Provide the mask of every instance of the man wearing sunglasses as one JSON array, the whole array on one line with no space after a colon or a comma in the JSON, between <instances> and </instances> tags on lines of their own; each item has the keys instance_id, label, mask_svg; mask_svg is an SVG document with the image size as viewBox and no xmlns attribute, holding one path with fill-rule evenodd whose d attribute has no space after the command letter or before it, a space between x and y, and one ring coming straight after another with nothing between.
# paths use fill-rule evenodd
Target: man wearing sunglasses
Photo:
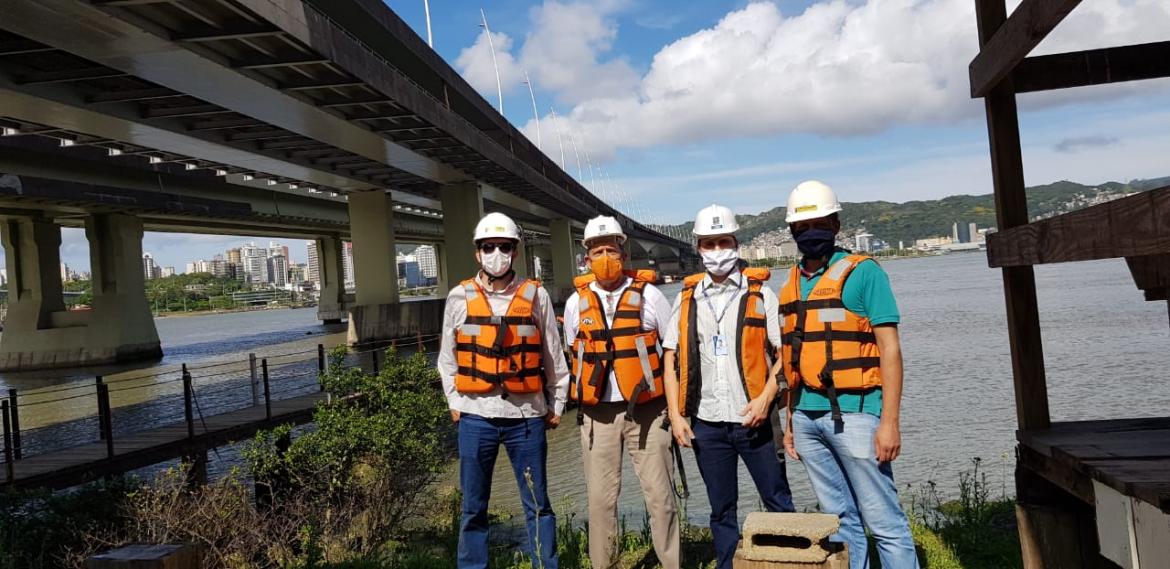
<instances>
[{"instance_id":1,"label":"man wearing sunglasses","mask_svg":"<svg viewBox=\"0 0 1170 569\"><path fill-rule=\"evenodd\" d=\"M866 528L874 537L882 566L913 569L918 566L909 523L899 504L891 463L900 453L899 417L903 375L898 327L900 316L887 274L870 257L853 254L836 246L842 207L831 187L812 179L797 186L788 199L786 220L804 259L792 269L780 292L784 342L782 367L791 391L784 446L791 457L802 461L823 511L840 516L840 530L834 538L848 544L851 569L869 568Z\"/></svg>"},{"instance_id":2,"label":"man wearing sunglasses","mask_svg":"<svg viewBox=\"0 0 1170 569\"><path fill-rule=\"evenodd\" d=\"M679 445L694 448L696 460L707 490L711 509L710 520L718 569L729 569L740 537L737 512L739 459L746 465L767 511L794 511L784 465L778 458L770 417L779 387L770 367L778 355L774 349L781 344L777 296L763 284L771 277L767 269L749 269L738 259L737 222L730 209L714 204L698 212L693 230L707 272L687 277L675 303L663 344L665 350L665 382L672 432Z\"/></svg>"},{"instance_id":3,"label":"man wearing sunglasses","mask_svg":"<svg viewBox=\"0 0 1170 569\"><path fill-rule=\"evenodd\" d=\"M679 526L674 499L671 435L664 427L666 416L659 332L671 312L667 298L652 284L657 278L653 270L627 270L626 236L615 218L601 215L587 222L583 240L591 272L575 279L576 292L565 303L564 334L571 347L571 397L580 404L578 422L580 426L589 511L589 556L593 567L606 568L615 566L618 523L617 507L622 481L623 447L629 453L649 512L652 541L660 564L665 569L679 568Z\"/></svg>"},{"instance_id":4,"label":"man wearing sunglasses","mask_svg":"<svg viewBox=\"0 0 1170 569\"><path fill-rule=\"evenodd\" d=\"M458 568L486 568L488 563L488 504L494 467L500 444L505 448L515 476L525 514L528 539L524 551L545 569L556 569L556 521L547 492L546 460L547 444L545 429L557 427L566 403L569 379L551 298L537 280L517 279L512 265L517 256L521 233L515 222L502 213L487 214L476 227L474 241L481 270L450 291L446 303L438 365L453 421L457 422L461 486L463 498L458 549Z\"/></svg>"}]
</instances>

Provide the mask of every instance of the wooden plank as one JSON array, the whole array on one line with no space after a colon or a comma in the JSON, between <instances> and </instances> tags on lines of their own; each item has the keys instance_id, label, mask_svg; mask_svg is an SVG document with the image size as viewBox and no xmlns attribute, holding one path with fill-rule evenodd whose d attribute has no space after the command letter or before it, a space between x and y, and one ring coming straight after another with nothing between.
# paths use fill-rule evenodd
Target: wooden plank
<instances>
[{"instance_id":1,"label":"wooden plank","mask_svg":"<svg viewBox=\"0 0 1170 569\"><path fill-rule=\"evenodd\" d=\"M1018 425L1022 429L1047 428L1050 420L1034 275L1029 267L1003 271L1003 276ZM1016 102L1010 79L999 84L985 99L998 226L1003 230L1027 224L1028 215ZM977 0L976 8L981 46L986 49L1007 27L1004 0ZM1023 6L1035 6L1037 0L1026 0Z\"/></svg>"},{"instance_id":2,"label":"wooden plank","mask_svg":"<svg viewBox=\"0 0 1170 569\"><path fill-rule=\"evenodd\" d=\"M1093 491L1090 477L1083 473L1078 471L1070 465L1047 456L1022 443L1018 450L1018 466L1035 473L1075 497L1088 504L1093 504Z\"/></svg>"},{"instance_id":3,"label":"wooden plank","mask_svg":"<svg viewBox=\"0 0 1170 569\"><path fill-rule=\"evenodd\" d=\"M1170 289L1170 254L1137 257L1127 257L1126 261L1136 286L1144 291L1147 301L1167 300L1167 293Z\"/></svg>"},{"instance_id":4,"label":"wooden plank","mask_svg":"<svg viewBox=\"0 0 1170 569\"><path fill-rule=\"evenodd\" d=\"M1170 186L1143 192L1124 198L1020 226L1004 227L987 238L988 263L992 267L1019 267L1040 264L1126 257L1160 256L1170 253Z\"/></svg>"},{"instance_id":5,"label":"wooden plank","mask_svg":"<svg viewBox=\"0 0 1170 569\"><path fill-rule=\"evenodd\" d=\"M1170 41L1030 57L1023 59L1011 75L1015 93L1032 92L1166 77L1170 77Z\"/></svg>"},{"instance_id":6,"label":"wooden plank","mask_svg":"<svg viewBox=\"0 0 1170 569\"><path fill-rule=\"evenodd\" d=\"M1081 0L1023 0L1013 13L1002 24L994 23L986 34L983 23L993 23L982 17L980 26L981 48L969 67L972 98L985 97L1010 74L1015 68L1051 31L1069 12L1079 4ZM977 5L982 4L984 0L980 0Z\"/></svg>"}]
</instances>

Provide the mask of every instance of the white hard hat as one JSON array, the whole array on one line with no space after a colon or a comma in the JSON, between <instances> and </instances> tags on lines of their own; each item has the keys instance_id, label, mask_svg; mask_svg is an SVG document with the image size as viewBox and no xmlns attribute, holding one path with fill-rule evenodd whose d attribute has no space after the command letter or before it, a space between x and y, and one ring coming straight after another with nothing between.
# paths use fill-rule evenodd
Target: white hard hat
<instances>
[{"instance_id":1,"label":"white hard hat","mask_svg":"<svg viewBox=\"0 0 1170 569\"><path fill-rule=\"evenodd\" d=\"M787 202L786 223L790 224L800 221L821 218L842 211L842 207L835 193L828 185L816 180L811 180L800 183L791 193Z\"/></svg>"},{"instance_id":2,"label":"white hard hat","mask_svg":"<svg viewBox=\"0 0 1170 569\"><path fill-rule=\"evenodd\" d=\"M584 230L584 237L581 243L587 247L590 241L597 238L613 236L616 237L619 243L624 243L627 239L619 223L614 217L608 216L599 216L589 220Z\"/></svg>"},{"instance_id":3,"label":"white hard hat","mask_svg":"<svg viewBox=\"0 0 1170 569\"><path fill-rule=\"evenodd\" d=\"M480 220L476 227L474 237L475 242L491 238L505 238L519 241L521 238L520 230L516 223L509 217L501 213L489 213Z\"/></svg>"},{"instance_id":4,"label":"white hard hat","mask_svg":"<svg viewBox=\"0 0 1170 569\"><path fill-rule=\"evenodd\" d=\"M692 233L698 237L704 237L734 234L739 228L734 213L727 207L713 204L700 210L696 216Z\"/></svg>"}]
</instances>

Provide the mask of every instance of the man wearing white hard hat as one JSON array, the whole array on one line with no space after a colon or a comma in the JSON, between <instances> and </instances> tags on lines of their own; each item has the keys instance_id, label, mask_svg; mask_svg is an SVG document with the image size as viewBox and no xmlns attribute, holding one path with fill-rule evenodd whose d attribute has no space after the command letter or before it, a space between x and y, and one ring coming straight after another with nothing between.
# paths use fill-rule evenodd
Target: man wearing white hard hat
<instances>
[{"instance_id":1,"label":"man wearing white hard hat","mask_svg":"<svg viewBox=\"0 0 1170 569\"><path fill-rule=\"evenodd\" d=\"M488 563L488 504L494 467L500 444L505 448L515 476L525 514L528 540L524 549L536 565L556 569L556 521L547 492L545 428L556 428L566 405L569 378L551 298L538 281L517 278L513 268L522 236L516 223L506 215L491 212L475 228L474 243L481 270L450 291L445 306L442 341L437 363L453 419L458 425L460 480L463 497L457 563L462 568L486 568Z\"/></svg>"},{"instance_id":2,"label":"man wearing white hard hat","mask_svg":"<svg viewBox=\"0 0 1170 569\"><path fill-rule=\"evenodd\" d=\"M823 512L839 515L842 524L834 539L847 542L851 569L869 568L866 527L874 537L882 567L916 568L917 559L908 521L900 506L891 466L900 451L899 416L903 374L898 328L900 316L888 277L874 259L836 247L842 207L833 189L817 180L798 184L789 197L786 220L803 256L800 265L793 267L779 293L783 323L783 373L791 391L784 445L791 458L802 460Z\"/></svg>"},{"instance_id":3,"label":"man wearing white hard hat","mask_svg":"<svg viewBox=\"0 0 1170 569\"><path fill-rule=\"evenodd\" d=\"M737 221L729 208L713 204L697 214L693 230L706 272L684 278L684 287L676 299L663 345L666 350L666 387L672 432L679 445L693 447L711 506L710 523L719 569L729 569L740 537L738 521L738 463L742 459L754 482L766 511L794 511L784 463L778 459L771 417L779 387L771 369L781 342L776 295L763 284L771 277L767 269L750 269L738 258Z\"/></svg>"},{"instance_id":4,"label":"man wearing white hard hat","mask_svg":"<svg viewBox=\"0 0 1170 569\"><path fill-rule=\"evenodd\" d=\"M638 477L650 520L652 541L661 566L667 569L679 568L680 531L673 490L672 438L663 425L667 416L659 335L670 316L671 307L663 293L653 284L658 276L651 270L627 270L626 236L615 218L603 215L587 221L583 241L591 272L574 279L575 291L565 304L564 336L570 347L572 382L569 395L580 405L578 420L580 426L589 509L589 556L593 567L613 567L617 561L618 500L622 481L622 449L626 448Z\"/></svg>"}]
</instances>

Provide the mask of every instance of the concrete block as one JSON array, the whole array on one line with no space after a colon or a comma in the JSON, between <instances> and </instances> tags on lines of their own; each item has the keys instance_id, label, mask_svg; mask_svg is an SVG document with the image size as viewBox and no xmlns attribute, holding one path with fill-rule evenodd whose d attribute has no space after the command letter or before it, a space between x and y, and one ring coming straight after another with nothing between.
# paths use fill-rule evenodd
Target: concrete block
<instances>
[{"instance_id":1,"label":"concrete block","mask_svg":"<svg viewBox=\"0 0 1170 569\"><path fill-rule=\"evenodd\" d=\"M839 529L839 521L836 516L825 514L772 513L756 512L748 515L743 527L743 539L735 556L735 569L778 568L848 568L848 556L842 545L828 542L828 538Z\"/></svg>"},{"instance_id":2,"label":"concrete block","mask_svg":"<svg viewBox=\"0 0 1170 569\"><path fill-rule=\"evenodd\" d=\"M437 334L441 331L445 299L425 299L396 303L352 306L349 318L348 343L352 346L380 342L403 338L408 339L413 338L416 334L429 335Z\"/></svg>"},{"instance_id":3,"label":"concrete block","mask_svg":"<svg viewBox=\"0 0 1170 569\"><path fill-rule=\"evenodd\" d=\"M93 556L87 561L88 569L199 569L202 561L199 549L192 545L168 545L134 544Z\"/></svg>"}]
</instances>

